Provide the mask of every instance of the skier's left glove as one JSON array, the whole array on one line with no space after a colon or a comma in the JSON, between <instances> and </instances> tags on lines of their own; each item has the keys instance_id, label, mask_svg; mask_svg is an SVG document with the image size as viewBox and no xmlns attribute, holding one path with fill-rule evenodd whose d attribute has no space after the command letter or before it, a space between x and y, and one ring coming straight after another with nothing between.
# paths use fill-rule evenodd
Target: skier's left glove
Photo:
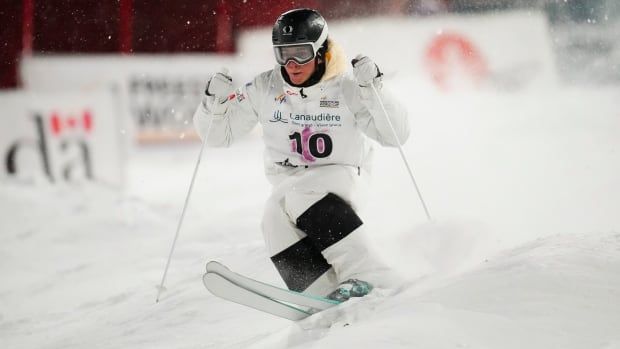
<instances>
[{"instance_id":1,"label":"skier's left glove","mask_svg":"<svg viewBox=\"0 0 620 349\"><path fill-rule=\"evenodd\" d=\"M382 77L383 75L380 71L378 67L369 57L358 54L351 62L353 67L353 71L355 78L358 83L359 87L369 87L372 83L377 88L381 88Z\"/></svg>"}]
</instances>

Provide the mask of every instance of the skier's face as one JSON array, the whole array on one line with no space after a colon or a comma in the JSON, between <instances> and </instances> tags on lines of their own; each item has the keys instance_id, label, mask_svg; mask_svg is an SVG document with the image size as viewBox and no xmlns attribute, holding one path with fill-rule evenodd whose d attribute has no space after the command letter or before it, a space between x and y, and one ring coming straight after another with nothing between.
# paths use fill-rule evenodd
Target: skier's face
<instances>
[{"instance_id":1,"label":"skier's face","mask_svg":"<svg viewBox=\"0 0 620 349\"><path fill-rule=\"evenodd\" d=\"M296 85L300 85L307 81L311 77L314 72L316 65L314 60L302 65L297 63L292 60L289 60L284 67L292 83Z\"/></svg>"}]
</instances>

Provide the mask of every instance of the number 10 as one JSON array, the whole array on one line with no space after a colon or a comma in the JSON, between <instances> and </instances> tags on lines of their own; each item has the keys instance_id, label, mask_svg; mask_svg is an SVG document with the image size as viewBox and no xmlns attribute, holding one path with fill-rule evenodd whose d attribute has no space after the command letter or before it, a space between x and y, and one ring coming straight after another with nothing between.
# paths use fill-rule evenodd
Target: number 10
<instances>
[{"instance_id":1,"label":"number 10","mask_svg":"<svg viewBox=\"0 0 620 349\"><path fill-rule=\"evenodd\" d=\"M298 132L292 133L289 137L296 152L301 155L307 160L313 161L316 158L323 158L327 157L332 153L333 147L333 143L331 138L329 135L322 133L316 133L308 135L304 130L303 135Z\"/></svg>"}]
</instances>

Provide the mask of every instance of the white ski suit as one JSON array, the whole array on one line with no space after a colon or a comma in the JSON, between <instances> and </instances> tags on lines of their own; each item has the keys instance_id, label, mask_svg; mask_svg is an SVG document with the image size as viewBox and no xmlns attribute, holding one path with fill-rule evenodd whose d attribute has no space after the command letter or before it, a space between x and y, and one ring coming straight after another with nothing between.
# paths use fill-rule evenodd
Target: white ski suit
<instances>
[{"instance_id":1,"label":"white ski suit","mask_svg":"<svg viewBox=\"0 0 620 349\"><path fill-rule=\"evenodd\" d=\"M289 289L324 295L334 290L340 282L355 278L381 286L386 275L389 271L373 252L366 241L364 225L357 215L367 183L375 141L386 146L394 146L405 142L410 132L406 109L381 88L380 78L374 81L397 135L395 140L379 103L370 87L360 87L347 68L346 58L338 45L330 39L326 59L325 73L318 84L301 88L289 85L283 78L280 66L259 75L251 82L236 90L226 104L212 108L214 97L205 97L194 115L194 125L204 140L208 124L213 121L207 140L209 146L228 146L260 123L263 129L265 170L268 179L273 186L272 196L266 202L262 226L264 238L272 260Z\"/></svg>"}]
</instances>

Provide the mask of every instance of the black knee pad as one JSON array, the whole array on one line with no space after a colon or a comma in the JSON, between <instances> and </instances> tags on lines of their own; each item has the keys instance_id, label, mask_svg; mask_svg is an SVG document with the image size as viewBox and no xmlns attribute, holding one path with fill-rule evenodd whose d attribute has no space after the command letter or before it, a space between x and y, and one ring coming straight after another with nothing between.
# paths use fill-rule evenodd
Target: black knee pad
<instances>
[{"instance_id":1,"label":"black knee pad","mask_svg":"<svg viewBox=\"0 0 620 349\"><path fill-rule=\"evenodd\" d=\"M322 255L320 250L317 249L309 238L305 237L274 256L270 258L289 289L299 292L306 290L311 284L328 271L331 267Z\"/></svg>"},{"instance_id":2,"label":"black knee pad","mask_svg":"<svg viewBox=\"0 0 620 349\"><path fill-rule=\"evenodd\" d=\"M348 203L338 196L332 193L328 193L327 195L318 201L309 208L297 219L296 224L299 229L303 231L317 248L321 251L333 245L347 236L364 223L361 220L354 210Z\"/></svg>"}]
</instances>

